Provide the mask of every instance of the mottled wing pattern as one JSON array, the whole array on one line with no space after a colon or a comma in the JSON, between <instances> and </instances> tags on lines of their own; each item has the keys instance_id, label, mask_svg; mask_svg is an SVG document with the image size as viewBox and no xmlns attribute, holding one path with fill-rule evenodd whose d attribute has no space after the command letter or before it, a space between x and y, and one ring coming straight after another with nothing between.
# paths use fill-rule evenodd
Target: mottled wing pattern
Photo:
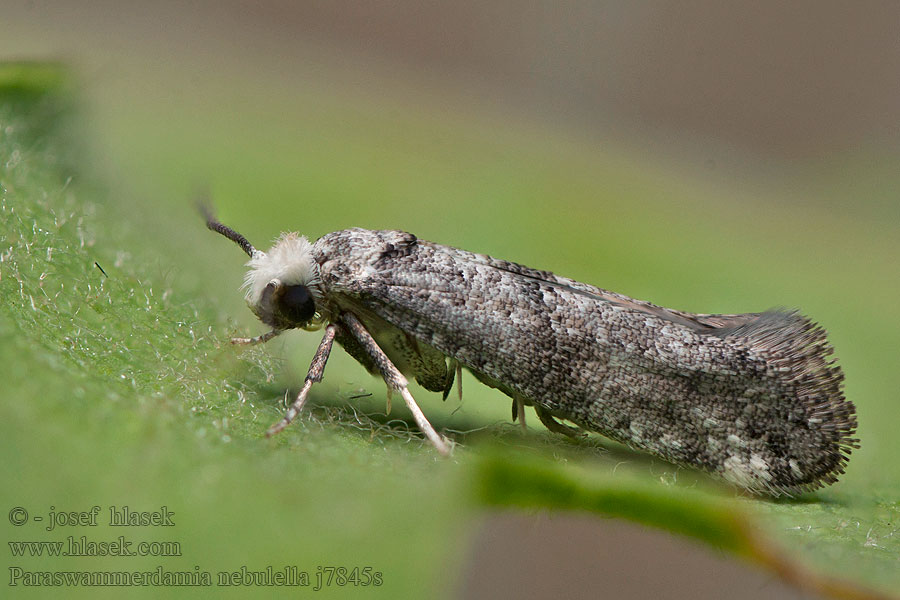
<instances>
[{"instance_id":1,"label":"mottled wing pattern","mask_svg":"<svg viewBox=\"0 0 900 600\"><path fill-rule=\"evenodd\" d=\"M840 369L826 358L831 352L822 329L793 311L742 315L694 315L664 308L524 266L419 240L406 232L349 230L326 235L316 245L322 257L322 279L342 308L370 314L444 354L546 412L677 463L704 468L750 490L778 494L813 489L836 479L846 462L856 424L853 406L842 397Z\"/></svg>"}]
</instances>

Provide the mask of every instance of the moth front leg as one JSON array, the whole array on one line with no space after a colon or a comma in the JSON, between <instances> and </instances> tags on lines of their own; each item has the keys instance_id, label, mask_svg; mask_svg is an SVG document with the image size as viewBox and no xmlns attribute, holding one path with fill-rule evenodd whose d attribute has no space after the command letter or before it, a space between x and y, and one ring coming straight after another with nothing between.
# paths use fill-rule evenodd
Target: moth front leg
<instances>
[{"instance_id":1,"label":"moth front leg","mask_svg":"<svg viewBox=\"0 0 900 600\"><path fill-rule=\"evenodd\" d=\"M365 350L368 355L379 369L389 388L400 391L419 428L438 451L443 455L449 455L450 449L445 439L437 433L421 411L408 389L408 381L379 346L355 315L346 312L341 314L341 319L352 334Z\"/></svg>"},{"instance_id":2,"label":"moth front leg","mask_svg":"<svg viewBox=\"0 0 900 600\"><path fill-rule=\"evenodd\" d=\"M309 368L304 384L295 401L288 410L283 419L272 426L266 431L266 436L270 437L278 433L288 426L299 413L306 402L309 391L313 384L321 381L324 374L324 369L331 351L335 337L339 330L340 326L332 323L325 328L325 332Z\"/></svg>"},{"instance_id":3,"label":"moth front leg","mask_svg":"<svg viewBox=\"0 0 900 600\"><path fill-rule=\"evenodd\" d=\"M266 342L281 334L284 330L273 329L272 330L261 335L250 338L231 338L230 342L235 345L255 345Z\"/></svg>"}]
</instances>

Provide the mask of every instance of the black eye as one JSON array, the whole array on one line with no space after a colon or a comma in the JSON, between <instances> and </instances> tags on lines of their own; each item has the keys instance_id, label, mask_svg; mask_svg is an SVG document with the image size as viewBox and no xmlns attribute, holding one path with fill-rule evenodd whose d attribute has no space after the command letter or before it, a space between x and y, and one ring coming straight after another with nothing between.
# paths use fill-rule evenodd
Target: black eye
<instances>
[{"instance_id":1,"label":"black eye","mask_svg":"<svg viewBox=\"0 0 900 600\"><path fill-rule=\"evenodd\" d=\"M279 299L279 305L280 311L285 318L297 323L304 323L309 321L315 316L315 302L307 287L302 285L295 285L291 286L285 286L284 290Z\"/></svg>"}]
</instances>

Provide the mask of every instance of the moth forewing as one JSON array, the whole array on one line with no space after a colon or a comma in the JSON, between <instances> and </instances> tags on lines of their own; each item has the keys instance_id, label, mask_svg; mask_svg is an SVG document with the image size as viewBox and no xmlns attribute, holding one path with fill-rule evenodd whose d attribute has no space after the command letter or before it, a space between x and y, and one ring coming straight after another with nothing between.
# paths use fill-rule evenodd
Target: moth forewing
<instances>
[{"instance_id":1,"label":"moth forewing","mask_svg":"<svg viewBox=\"0 0 900 600\"><path fill-rule=\"evenodd\" d=\"M239 243L251 256L247 299L256 314L274 329L253 340L264 341L282 330L309 326L310 297L318 320L329 323L301 393L285 417L270 433L281 431L300 410L312 384L320 380L334 340L371 372L380 372L389 387L400 391L420 428L439 451L448 452L447 442L434 431L409 393L405 374L416 378L427 389L447 394L459 369L466 367L480 380L512 397L515 419L523 419L525 405L532 406L548 429L573 435L577 430L557 422L559 418L676 463L703 469L749 491L774 495L797 493L834 482L843 471L852 448L857 448L855 407L842 396L842 371L829 357L832 351L822 328L793 311L733 315L701 315L672 310L524 266L420 240L406 232L350 229L325 235L312 244L294 234L284 235L268 253L261 253L228 228L208 218L210 228Z\"/></svg>"},{"instance_id":2,"label":"moth forewing","mask_svg":"<svg viewBox=\"0 0 900 600\"><path fill-rule=\"evenodd\" d=\"M736 315L699 315L668 309L524 266L423 241L402 232L348 230L323 236L314 246L333 268L321 270L322 281L389 323L468 368L479 379L515 398L538 409L543 422L563 419L679 464L702 468L751 491L776 495L813 489L836 480L857 442L855 408L841 394L842 370L828 358L831 352L824 330L796 312L782 311Z\"/></svg>"}]
</instances>

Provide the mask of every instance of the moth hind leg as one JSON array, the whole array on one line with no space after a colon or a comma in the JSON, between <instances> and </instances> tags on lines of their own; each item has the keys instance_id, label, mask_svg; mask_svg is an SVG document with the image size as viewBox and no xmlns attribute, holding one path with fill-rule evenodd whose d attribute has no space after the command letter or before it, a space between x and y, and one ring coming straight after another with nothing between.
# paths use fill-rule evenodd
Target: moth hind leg
<instances>
[{"instance_id":1,"label":"moth hind leg","mask_svg":"<svg viewBox=\"0 0 900 600\"><path fill-rule=\"evenodd\" d=\"M410 336L407 336L407 344L415 351L409 362L413 369L416 381L428 391L443 393L445 400L454 379L456 361L452 358L448 360L444 354L429 346L420 343Z\"/></svg>"},{"instance_id":2,"label":"moth hind leg","mask_svg":"<svg viewBox=\"0 0 900 600\"><path fill-rule=\"evenodd\" d=\"M560 433L572 438L579 438L584 436L585 434L581 429L563 424L558 421L548 412L535 403L533 407L541 423L549 430L555 433Z\"/></svg>"},{"instance_id":3,"label":"moth hind leg","mask_svg":"<svg viewBox=\"0 0 900 600\"><path fill-rule=\"evenodd\" d=\"M456 380L459 399L460 403L462 399L461 378L461 365L456 359L450 358L447 362L446 373L443 385L442 396L442 400L446 401L450 394L453 387L454 380Z\"/></svg>"},{"instance_id":4,"label":"moth hind leg","mask_svg":"<svg viewBox=\"0 0 900 600\"><path fill-rule=\"evenodd\" d=\"M525 414L525 402L519 395L512 395L512 413L511 417L513 422L519 421L522 430L524 433L527 429Z\"/></svg>"}]
</instances>

